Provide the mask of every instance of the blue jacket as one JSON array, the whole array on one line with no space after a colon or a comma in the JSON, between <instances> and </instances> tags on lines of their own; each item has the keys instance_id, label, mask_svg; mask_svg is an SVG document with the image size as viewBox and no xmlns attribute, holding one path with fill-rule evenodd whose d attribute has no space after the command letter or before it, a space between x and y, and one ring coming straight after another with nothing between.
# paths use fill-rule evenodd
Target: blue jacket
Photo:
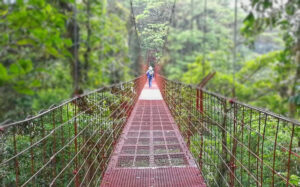
<instances>
[{"instance_id":1,"label":"blue jacket","mask_svg":"<svg viewBox=\"0 0 300 187\"><path fill-rule=\"evenodd\" d=\"M154 71L152 70L148 70L146 74L147 74L148 79L155 77L154 76ZM153 74L151 75L150 76L150 71L153 71Z\"/></svg>"}]
</instances>

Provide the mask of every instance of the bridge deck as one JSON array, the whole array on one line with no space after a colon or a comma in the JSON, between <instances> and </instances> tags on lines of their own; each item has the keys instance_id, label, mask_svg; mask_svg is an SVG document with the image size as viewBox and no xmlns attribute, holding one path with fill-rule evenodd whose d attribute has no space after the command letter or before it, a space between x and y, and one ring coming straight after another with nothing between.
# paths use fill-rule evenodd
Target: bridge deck
<instances>
[{"instance_id":1,"label":"bridge deck","mask_svg":"<svg viewBox=\"0 0 300 187\"><path fill-rule=\"evenodd\" d=\"M206 186L202 177L189 151L171 114L164 101L155 82L150 90L146 84L142 92L140 97L129 119L115 148L102 182L101 187L131 187L168 186L172 187L181 186Z\"/></svg>"}]
</instances>

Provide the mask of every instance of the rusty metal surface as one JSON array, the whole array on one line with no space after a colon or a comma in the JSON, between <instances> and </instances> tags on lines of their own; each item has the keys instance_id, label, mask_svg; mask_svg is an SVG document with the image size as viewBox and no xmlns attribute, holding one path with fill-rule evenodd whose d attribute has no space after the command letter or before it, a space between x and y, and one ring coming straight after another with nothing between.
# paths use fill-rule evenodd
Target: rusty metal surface
<instances>
[{"instance_id":1,"label":"rusty metal surface","mask_svg":"<svg viewBox=\"0 0 300 187\"><path fill-rule=\"evenodd\" d=\"M191 155L167 106L163 100L139 100L136 105L128 122L125 126L121 136L115 148L103 180L101 186L187 186L205 186L199 170ZM155 83L152 89L157 89ZM145 87L144 90L149 88ZM149 92L143 92L146 94Z\"/></svg>"},{"instance_id":2,"label":"rusty metal surface","mask_svg":"<svg viewBox=\"0 0 300 187\"><path fill-rule=\"evenodd\" d=\"M182 186L189 187L206 187L206 186L198 169L194 167L186 167L182 168L168 168L146 169L115 169L107 173L100 187L184 187Z\"/></svg>"}]
</instances>

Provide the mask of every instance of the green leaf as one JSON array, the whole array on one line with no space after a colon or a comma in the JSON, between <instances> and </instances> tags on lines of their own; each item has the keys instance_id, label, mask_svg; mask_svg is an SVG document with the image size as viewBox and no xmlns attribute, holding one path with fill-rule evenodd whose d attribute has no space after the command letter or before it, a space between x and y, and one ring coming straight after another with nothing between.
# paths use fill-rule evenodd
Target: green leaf
<instances>
[{"instance_id":1,"label":"green leaf","mask_svg":"<svg viewBox=\"0 0 300 187\"><path fill-rule=\"evenodd\" d=\"M266 9L272 7L272 2L270 0L266 0L263 2L263 6L265 10Z\"/></svg>"},{"instance_id":2,"label":"green leaf","mask_svg":"<svg viewBox=\"0 0 300 187\"><path fill-rule=\"evenodd\" d=\"M3 16L8 13L8 10L1 10L0 12L0 16Z\"/></svg>"},{"instance_id":3,"label":"green leaf","mask_svg":"<svg viewBox=\"0 0 300 187\"><path fill-rule=\"evenodd\" d=\"M33 70L33 66L31 60L26 60L22 59L17 62L12 64L11 63L9 70L12 74L16 76L21 75L28 73Z\"/></svg>"},{"instance_id":4,"label":"green leaf","mask_svg":"<svg viewBox=\"0 0 300 187\"><path fill-rule=\"evenodd\" d=\"M252 6L253 6L259 2L259 0L252 0Z\"/></svg>"},{"instance_id":5,"label":"green leaf","mask_svg":"<svg viewBox=\"0 0 300 187\"><path fill-rule=\"evenodd\" d=\"M17 0L16 3L20 6L22 6L24 4L23 0Z\"/></svg>"},{"instance_id":6,"label":"green leaf","mask_svg":"<svg viewBox=\"0 0 300 187\"><path fill-rule=\"evenodd\" d=\"M288 3L285 9L286 13L291 16L292 15L294 15L295 11L296 10L294 5L292 3Z\"/></svg>"},{"instance_id":7,"label":"green leaf","mask_svg":"<svg viewBox=\"0 0 300 187\"><path fill-rule=\"evenodd\" d=\"M30 39L21 39L23 40L19 40L17 43L17 44L22 46L23 45L34 45L34 41Z\"/></svg>"},{"instance_id":8,"label":"green leaf","mask_svg":"<svg viewBox=\"0 0 300 187\"><path fill-rule=\"evenodd\" d=\"M4 67L2 63L0 63L0 80L4 81L8 79L8 76L6 68Z\"/></svg>"},{"instance_id":9,"label":"green leaf","mask_svg":"<svg viewBox=\"0 0 300 187\"><path fill-rule=\"evenodd\" d=\"M25 73L27 73L31 71L32 69L33 71L33 66L31 60L25 60L23 59L19 61L20 66L21 66Z\"/></svg>"},{"instance_id":10,"label":"green leaf","mask_svg":"<svg viewBox=\"0 0 300 187\"><path fill-rule=\"evenodd\" d=\"M46 51L48 51L46 52L55 57L60 57L60 53L53 47L47 47Z\"/></svg>"},{"instance_id":11,"label":"green leaf","mask_svg":"<svg viewBox=\"0 0 300 187\"><path fill-rule=\"evenodd\" d=\"M19 81L16 81L13 87L18 93L28 95L33 95L34 93L34 92L29 86L26 81L22 80L17 80Z\"/></svg>"},{"instance_id":12,"label":"green leaf","mask_svg":"<svg viewBox=\"0 0 300 187\"><path fill-rule=\"evenodd\" d=\"M16 86L14 88L18 93L28 95L33 95L34 93L34 91L32 89L24 87L20 87Z\"/></svg>"},{"instance_id":13,"label":"green leaf","mask_svg":"<svg viewBox=\"0 0 300 187\"><path fill-rule=\"evenodd\" d=\"M9 69L10 73L15 74L13 75L18 75L23 74L22 69L15 63L13 64L11 64Z\"/></svg>"},{"instance_id":14,"label":"green leaf","mask_svg":"<svg viewBox=\"0 0 300 187\"><path fill-rule=\"evenodd\" d=\"M254 24L253 23L255 20L255 18L252 12L250 12L244 20L244 24L245 23L248 25Z\"/></svg>"},{"instance_id":15,"label":"green leaf","mask_svg":"<svg viewBox=\"0 0 300 187\"><path fill-rule=\"evenodd\" d=\"M35 80L30 83L30 87L39 87L41 84L40 80Z\"/></svg>"}]
</instances>

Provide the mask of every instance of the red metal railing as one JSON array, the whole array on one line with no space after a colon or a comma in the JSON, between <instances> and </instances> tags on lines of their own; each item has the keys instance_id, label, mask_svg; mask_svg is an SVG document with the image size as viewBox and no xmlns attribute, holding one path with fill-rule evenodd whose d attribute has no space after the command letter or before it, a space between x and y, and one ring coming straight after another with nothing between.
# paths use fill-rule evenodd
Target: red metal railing
<instances>
[{"instance_id":1,"label":"red metal railing","mask_svg":"<svg viewBox=\"0 0 300 187\"><path fill-rule=\"evenodd\" d=\"M198 163L199 168L202 172L208 186L300 186L300 123L296 121L282 117L278 115L222 96L193 86L168 80L160 75L156 76L161 92L179 127L191 152Z\"/></svg>"},{"instance_id":2,"label":"red metal railing","mask_svg":"<svg viewBox=\"0 0 300 187\"><path fill-rule=\"evenodd\" d=\"M0 186L95 186L99 185L116 142L131 112L146 81L145 75L132 81L118 84L112 86L99 89L72 99L41 113L36 116L28 118L22 121L0 126Z\"/></svg>"}]
</instances>

